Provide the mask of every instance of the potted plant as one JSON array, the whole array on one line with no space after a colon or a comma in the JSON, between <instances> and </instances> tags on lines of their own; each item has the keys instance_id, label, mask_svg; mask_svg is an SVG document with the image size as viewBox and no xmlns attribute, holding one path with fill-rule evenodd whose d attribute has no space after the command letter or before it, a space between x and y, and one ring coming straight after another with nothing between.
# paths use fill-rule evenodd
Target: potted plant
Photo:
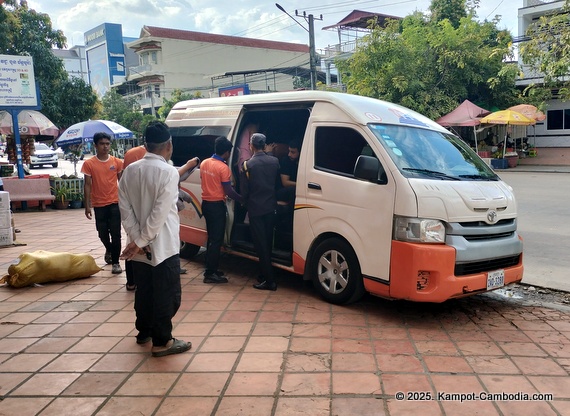
<instances>
[{"instance_id":1,"label":"potted plant","mask_svg":"<svg viewBox=\"0 0 570 416\"><path fill-rule=\"evenodd\" d=\"M70 196L71 192L70 188L64 185L61 185L57 187L51 187L52 194L55 196L54 205L55 209L67 209L69 206Z\"/></svg>"},{"instance_id":2,"label":"potted plant","mask_svg":"<svg viewBox=\"0 0 570 416\"><path fill-rule=\"evenodd\" d=\"M512 151L510 152L506 152L504 156L504 157L507 161L507 162L509 168L513 168L517 166L518 162L519 156L517 152Z\"/></svg>"},{"instance_id":3,"label":"potted plant","mask_svg":"<svg viewBox=\"0 0 570 416\"><path fill-rule=\"evenodd\" d=\"M83 203L83 194L79 192L71 192L70 197L70 208L74 209L78 209L82 207Z\"/></svg>"},{"instance_id":4,"label":"potted plant","mask_svg":"<svg viewBox=\"0 0 570 416\"><path fill-rule=\"evenodd\" d=\"M502 151L497 151L492 154L493 158L492 160L491 158L491 166L496 169L507 169L508 167L508 161L505 157L504 159Z\"/></svg>"}]
</instances>

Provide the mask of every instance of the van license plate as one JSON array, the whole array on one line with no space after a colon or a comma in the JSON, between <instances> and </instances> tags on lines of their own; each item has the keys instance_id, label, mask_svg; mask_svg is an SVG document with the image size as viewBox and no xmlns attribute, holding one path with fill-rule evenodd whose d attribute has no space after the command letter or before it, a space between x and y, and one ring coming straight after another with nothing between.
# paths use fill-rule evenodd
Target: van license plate
<instances>
[{"instance_id":1,"label":"van license plate","mask_svg":"<svg viewBox=\"0 0 570 416\"><path fill-rule=\"evenodd\" d=\"M488 272L487 281L487 290L490 290L498 288L504 286L504 270L502 269L500 270L499 270Z\"/></svg>"}]
</instances>

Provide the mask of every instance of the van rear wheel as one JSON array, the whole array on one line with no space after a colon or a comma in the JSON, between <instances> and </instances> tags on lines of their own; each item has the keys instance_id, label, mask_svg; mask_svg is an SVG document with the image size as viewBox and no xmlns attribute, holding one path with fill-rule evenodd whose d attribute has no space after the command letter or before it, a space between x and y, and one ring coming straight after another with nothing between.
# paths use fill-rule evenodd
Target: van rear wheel
<instances>
[{"instance_id":1,"label":"van rear wheel","mask_svg":"<svg viewBox=\"0 0 570 416\"><path fill-rule=\"evenodd\" d=\"M191 259L197 255L201 247L193 244L188 243L181 241L180 244L180 257L186 259Z\"/></svg>"},{"instance_id":2,"label":"van rear wheel","mask_svg":"<svg viewBox=\"0 0 570 416\"><path fill-rule=\"evenodd\" d=\"M314 287L324 299L331 303L338 304L344 304L354 302L360 299L365 294L361 272L358 260L354 251L349 244L342 240L337 238L333 238L324 241L319 244L311 257L310 268L311 277Z\"/></svg>"}]
</instances>

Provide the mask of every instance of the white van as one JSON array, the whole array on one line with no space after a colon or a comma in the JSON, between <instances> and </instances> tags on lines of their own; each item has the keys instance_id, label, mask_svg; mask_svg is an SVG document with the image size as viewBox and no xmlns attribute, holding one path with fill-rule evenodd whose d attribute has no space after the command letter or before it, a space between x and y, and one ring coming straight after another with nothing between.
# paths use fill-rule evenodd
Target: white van
<instances>
[{"instance_id":1,"label":"white van","mask_svg":"<svg viewBox=\"0 0 570 416\"><path fill-rule=\"evenodd\" d=\"M213 155L213 144L216 136L226 136L235 144L229 161L239 193L238 157L239 139L245 125L256 122L269 141L278 143L276 156L286 156L287 143L294 140L302 141L294 205L280 207L274 236L273 265L311 279L321 296L333 303L355 302L366 292L382 297L416 301L437 302L491 290L523 279L522 240L517 233L517 207L512 190L459 138L426 117L400 106L371 98L339 93L312 91L288 92L184 101L175 105L166 121L171 130L174 146L173 162L179 166L196 155L202 160ZM201 192L199 174L194 173L182 186L195 200L180 212L181 257L193 257L208 240L200 203ZM225 250L252 259L256 258L243 206L229 200Z\"/></svg>"}]
</instances>

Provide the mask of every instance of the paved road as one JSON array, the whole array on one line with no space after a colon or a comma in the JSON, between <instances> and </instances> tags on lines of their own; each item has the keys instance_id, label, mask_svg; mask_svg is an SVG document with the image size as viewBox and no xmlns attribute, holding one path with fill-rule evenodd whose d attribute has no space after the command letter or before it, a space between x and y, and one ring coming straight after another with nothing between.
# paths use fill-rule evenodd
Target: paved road
<instances>
[{"instance_id":1,"label":"paved road","mask_svg":"<svg viewBox=\"0 0 570 416\"><path fill-rule=\"evenodd\" d=\"M70 175L75 173L75 169L73 163L66 160L60 159L57 168L48 167L44 167L34 168L29 171L33 174L48 174L56 176L61 176L65 174ZM80 172L83 161L78 161L76 169L77 169L77 176L83 176Z\"/></svg>"},{"instance_id":2,"label":"paved road","mask_svg":"<svg viewBox=\"0 0 570 416\"><path fill-rule=\"evenodd\" d=\"M523 283L561 290L570 292L570 279L569 275L570 261L568 250L570 246L570 173L506 171L498 173L504 181L513 187L518 204L519 216L518 229L524 240L524 257L525 271Z\"/></svg>"}]
</instances>

